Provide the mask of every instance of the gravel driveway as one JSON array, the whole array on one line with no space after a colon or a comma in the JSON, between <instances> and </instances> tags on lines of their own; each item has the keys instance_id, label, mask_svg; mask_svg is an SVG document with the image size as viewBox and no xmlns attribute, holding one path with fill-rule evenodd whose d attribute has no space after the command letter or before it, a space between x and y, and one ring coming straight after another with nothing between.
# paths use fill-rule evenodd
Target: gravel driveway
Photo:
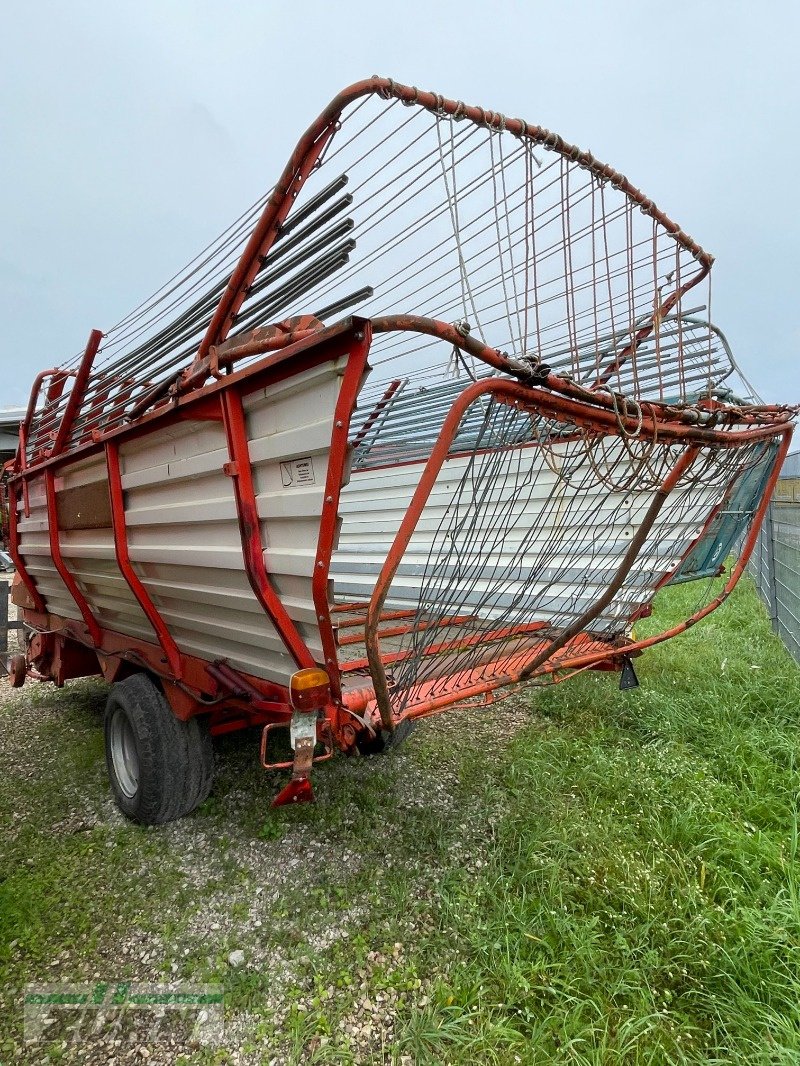
<instances>
[{"instance_id":1,"label":"gravel driveway","mask_svg":"<svg viewBox=\"0 0 800 1066\"><path fill-rule=\"evenodd\" d=\"M523 697L488 709L459 711L422 724L402 750L373 758L338 758L314 771L317 805L271 811L268 803L285 778L261 771L254 732L223 736L216 745L217 774L213 795L194 815L161 828L139 828L126 822L110 799L102 751L101 726L106 687L96 680L70 682L63 690L31 681L18 691L0 680L3 743L0 758L0 805L3 866L0 899L2 987L0 1001L0 1062L165 1063L414 1062L406 1034L425 1013L430 988L459 957L458 939L442 935L437 888L444 878L467 876L479 866L494 823L502 813L491 792L493 758L519 727L532 719ZM76 1023L76 1012L54 1011L38 1041L23 1043L22 1004L24 985L47 982L118 986L124 982L175 988L177 982L220 987L224 998L224 1033L215 1044L196 1040L195 1013L158 1015L154 1009L94 1011Z\"/></svg>"}]
</instances>

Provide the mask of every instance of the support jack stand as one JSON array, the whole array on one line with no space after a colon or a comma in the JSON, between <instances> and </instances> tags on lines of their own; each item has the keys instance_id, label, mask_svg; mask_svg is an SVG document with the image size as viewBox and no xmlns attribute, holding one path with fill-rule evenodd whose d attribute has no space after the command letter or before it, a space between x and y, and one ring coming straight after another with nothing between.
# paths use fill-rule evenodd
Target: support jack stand
<instances>
[{"instance_id":1,"label":"support jack stand","mask_svg":"<svg viewBox=\"0 0 800 1066\"><path fill-rule=\"evenodd\" d=\"M270 730L282 727L272 723L263 728L261 746L261 764L265 770L292 768L292 779L278 794L270 805L274 808L295 803L314 802L315 798L309 775L313 764L331 758L333 753L333 742L328 721L319 722L320 740L325 748L324 754L315 757L314 752L318 739L317 733L318 721L316 712L303 712L295 711L292 716L290 727L291 742L294 753L291 762L267 763L267 743Z\"/></svg>"},{"instance_id":2,"label":"support jack stand","mask_svg":"<svg viewBox=\"0 0 800 1066\"><path fill-rule=\"evenodd\" d=\"M623 657L623 663L620 678L619 687L621 691L626 691L631 689L638 688L640 684L637 676L630 656L627 655Z\"/></svg>"}]
</instances>

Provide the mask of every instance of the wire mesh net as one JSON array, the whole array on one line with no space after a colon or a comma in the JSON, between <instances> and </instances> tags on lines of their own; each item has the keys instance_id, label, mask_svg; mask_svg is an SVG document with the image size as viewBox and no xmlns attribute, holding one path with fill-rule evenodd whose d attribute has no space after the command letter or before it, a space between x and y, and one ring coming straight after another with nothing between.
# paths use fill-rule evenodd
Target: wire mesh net
<instances>
[{"instance_id":1,"label":"wire mesh net","mask_svg":"<svg viewBox=\"0 0 800 1066\"><path fill-rule=\"evenodd\" d=\"M720 387L734 369L726 346L702 318L688 322L683 297L706 273L711 260L640 194L633 196L623 177L547 132L494 115L454 104L448 112L440 96L433 107L418 92L400 102L395 83L375 82L375 88L334 108L323 131L324 149L299 189L274 188L249 208L182 271L106 333L69 436L71 447L127 420L158 383L176 381L204 344L240 337L263 325L310 312L329 325L354 309L369 317L398 312L459 323L486 343L517 358L537 360L583 384L639 397L685 402ZM423 381L447 378L431 338L390 333L375 337L370 360L376 369L364 400L378 400L391 380ZM284 200L284 215L237 296L229 323L214 335L208 331L215 313L261 215ZM27 437L31 457L47 449L63 416L70 392L69 382L61 394L38 407ZM465 373L477 371L462 357ZM64 368L76 369L78 356Z\"/></svg>"},{"instance_id":2,"label":"wire mesh net","mask_svg":"<svg viewBox=\"0 0 800 1066\"><path fill-rule=\"evenodd\" d=\"M718 549L714 566L752 520L777 451L776 442L738 443L733 433L728 443L701 447L662 501L658 494L691 445L644 435L610 434L547 417L535 409L514 405L488 391L468 406L450 442L448 455L422 508L386 591L375 641L385 669L395 715L417 701L445 699L456 692L503 678L550 673L581 656L608 655L628 644L632 622L648 608L657 588L677 571L694 543L711 543ZM345 521L335 567L337 596L364 605L373 597L378 574L385 566L390 541L373 522L372 554L358 536L358 520L368 495L380 499L382 476L394 474L394 500L406 509L419 478L420 460L412 458L405 471L417 471L404 486L402 466L361 465L345 495ZM349 635L339 650L345 673L363 666L365 648ZM395 445L403 426L400 408L396 427L388 414L383 428ZM426 432L435 434L442 424L432 424L429 411ZM382 516L393 522L387 505Z\"/></svg>"}]
</instances>

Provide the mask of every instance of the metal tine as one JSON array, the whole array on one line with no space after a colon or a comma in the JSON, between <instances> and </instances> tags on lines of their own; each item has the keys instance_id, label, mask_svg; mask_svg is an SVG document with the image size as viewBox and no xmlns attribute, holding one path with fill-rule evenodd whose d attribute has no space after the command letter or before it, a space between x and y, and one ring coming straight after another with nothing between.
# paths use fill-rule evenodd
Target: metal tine
<instances>
[{"instance_id":1,"label":"metal tine","mask_svg":"<svg viewBox=\"0 0 800 1066\"><path fill-rule=\"evenodd\" d=\"M313 313L317 319L323 320L351 307L356 305L373 296L374 292L372 286L366 286L339 300Z\"/></svg>"},{"instance_id":2,"label":"metal tine","mask_svg":"<svg viewBox=\"0 0 800 1066\"><path fill-rule=\"evenodd\" d=\"M283 306L291 297L297 287L298 293L308 291L307 281L317 278L320 271L325 271L331 262L339 262L342 256L348 256L355 247L355 240L349 239L332 249L326 254L313 262L278 288L269 292L260 299L244 307L236 316L234 323L237 327L243 322L261 313L267 308Z\"/></svg>"},{"instance_id":3,"label":"metal tine","mask_svg":"<svg viewBox=\"0 0 800 1066\"><path fill-rule=\"evenodd\" d=\"M260 276L258 280L252 284L247 294L248 299L260 292L272 283L289 273L300 264L328 246L353 229L353 223L351 219L347 219L326 231L314 241L301 247L294 255L280 263L280 265ZM351 240L352 247L355 247L355 241Z\"/></svg>"},{"instance_id":4,"label":"metal tine","mask_svg":"<svg viewBox=\"0 0 800 1066\"><path fill-rule=\"evenodd\" d=\"M246 315L236 320L235 325L240 328L246 321L250 330L272 319L293 300L303 295L349 262L349 254L344 254L336 258L329 258L315 264L308 270L298 276L280 290L261 302Z\"/></svg>"},{"instance_id":5,"label":"metal tine","mask_svg":"<svg viewBox=\"0 0 800 1066\"><path fill-rule=\"evenodd\" d=\"M305 204L290 215L280 228L277 240L291 232L299 223L304 221L320 207L330 199L347 184L349 179L347 175L343 174L337 178L313 197ZM352 202L351 195L348 202Z\"/></svg>"},{"instance_id":6,"label":"metal tine","mask_svg":"<svg viewBox=\"0 0 800 1066\"><path fill-rule=\"evenodd\" d=\"M286 240L282 240L268 252L258 270L262 270L273 263L303 242L309 236L318 230L352 203L352 197L345 196L338 201L325 211L299 230L292 236ZM352 219L348 219L347 231L351 230L354 224Z\"/></svg>"}]
</instances>

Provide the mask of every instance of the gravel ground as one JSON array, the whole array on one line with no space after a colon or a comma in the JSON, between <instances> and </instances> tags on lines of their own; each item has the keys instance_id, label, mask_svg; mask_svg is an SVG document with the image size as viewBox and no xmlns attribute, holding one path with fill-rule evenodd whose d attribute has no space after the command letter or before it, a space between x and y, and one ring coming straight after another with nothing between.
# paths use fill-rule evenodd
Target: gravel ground
<instances>
[{"instance_id":1,"label":"gravel ground","mask_svg":"<svg viewBox=\"0 0 800 1066\"><path fill-rule=\"evenodd\" d=\"M217 777L212 797L195 815L154 830L129 825L110 799L102 757L101 724L106 688L95 680L72 682L62 690L30 682L19 691L0 681L4 741L0 759L0 799L8 817L0 836L18 884L20 863L31 871L17 892L33 894L7 953L6 985L0 1003L0 1062L173 1063L177 1061L281 1064L299 1062L413 1063L397 1039L400 1029L427 1004L430 987L459 957L458 943L442 941L436 907L438 881L480 868L500 803L465 803L465 774L475 795L490 784L492 758L532 715L524 699L510 699L487 709L466 709L423 723L401 751L369 759L336 759L315 771L318 805L270 813L267 804L280 782L257 767L257 735L237 733L217 743ZM119 1028L119 1017L75 1039L56 1018L41 1041L24 1045L20 1021L22 985L31 982L197 982L224 987L226 1030L213 1049L193 1041L190 1021L177 1024L149 1015L145 1028L130 1015ZM419 972L420 947L436 942L435 962Z\"/></svg>"}]
</instances>

